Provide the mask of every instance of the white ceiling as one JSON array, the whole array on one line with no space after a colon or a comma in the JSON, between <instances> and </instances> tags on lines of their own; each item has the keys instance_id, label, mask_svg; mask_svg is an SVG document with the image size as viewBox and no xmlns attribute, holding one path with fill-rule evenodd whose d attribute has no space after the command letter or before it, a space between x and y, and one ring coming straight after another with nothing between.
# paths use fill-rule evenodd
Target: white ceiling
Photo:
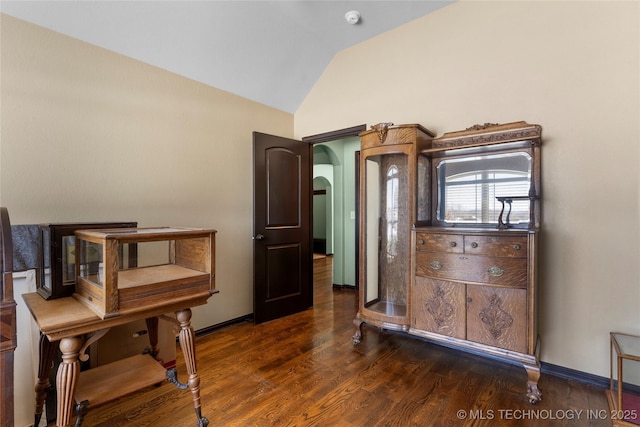
<instances>
[{"instance_id":1,"label":"white ceiling","mask_svg":"<svg viewBox=\"0 0 640 427\"><path fill-rule=\"evenodd\" d=\"M428 0L358 1L306 0L273 1L269 0L247 1L59 1L2 1L0 5L1 12L110 50L209 85L291 113L294 113L337 52L425 15L453 2ZM347 23L343 15L350 10L358 10L363 18L354 26Z\"/></svg>"}]
</instances>

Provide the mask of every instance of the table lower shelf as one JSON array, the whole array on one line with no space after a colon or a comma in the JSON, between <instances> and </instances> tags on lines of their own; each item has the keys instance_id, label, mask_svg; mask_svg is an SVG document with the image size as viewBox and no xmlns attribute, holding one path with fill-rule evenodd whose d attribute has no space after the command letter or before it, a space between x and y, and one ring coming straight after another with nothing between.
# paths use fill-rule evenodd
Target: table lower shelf
<instances>
[{"instance_id":1,"label":"table lower shelf","mask_svg":"<svg viewBox=\"0 0 640 427\"><path fill-rule=\"evenodd\" d=\"M77 403L88 401L89 406L99 405L149 386L158 384L167 379L166 369L149 355L137 355L91 369L80 373L75 394L75 399Z\"/></svg>"}]
</instances>

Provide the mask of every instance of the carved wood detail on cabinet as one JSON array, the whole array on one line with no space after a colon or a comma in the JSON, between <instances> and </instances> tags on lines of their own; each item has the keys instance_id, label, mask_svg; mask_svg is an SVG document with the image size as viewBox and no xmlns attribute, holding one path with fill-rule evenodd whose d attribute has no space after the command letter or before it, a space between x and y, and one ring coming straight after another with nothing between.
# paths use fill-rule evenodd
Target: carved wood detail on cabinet
<instances>
[{"instance_id":1,"label":"carved wood detail on cabinet","mask_svg":"<svg viewBox=\"0 0 640 427\"><path fill-rule=\"evenodd\" d=\"M465 286L457 283L436 280L423 277L416 277L413 292L413 302L412 327L421 330L430 331L455 338L466 339L466 334Z\"/></svg>"},{"instance_id":2,"label":"carved wood detail on cabinet","mask_svg":"<svg viewBox=\"0 0 640 427\"><path fill-rule=\"evenodd\" d=\"M520 257L527 254L530 245L527 236L510 236L501 231L488 231L483 234L459 234L451 232L445 234L417 229L416 237L415 270L414 307L412 328L458 338L522 353L532 352L528 345L530 333L527 328L528 295L530 277L527 258ZM456 289L457 297L452 297L452 289ZM473 253L484 253L492 256L477 255ZM423 304L427 311L422 310ZM450 330L456 331L455 336Z\"/></svg>"},{"instance_id":3,"label":"carved wood detail on cabinet","mask_svg":"<svg viewBox=\"0 0 640 427\"><path fill-rule=\"evenodd\" d=\"M527 329L526 290L520 289L511 289L468 285L467 290L468 311L467 324L467 339L476 342L522 353L527 353Z\"/></svg>"}]
</instances>

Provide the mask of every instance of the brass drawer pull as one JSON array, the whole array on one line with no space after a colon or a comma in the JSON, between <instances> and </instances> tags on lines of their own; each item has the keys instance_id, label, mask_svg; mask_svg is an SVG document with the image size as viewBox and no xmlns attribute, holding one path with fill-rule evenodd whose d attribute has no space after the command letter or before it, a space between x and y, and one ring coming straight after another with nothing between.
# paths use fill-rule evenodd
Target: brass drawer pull
<instances>
[{"instance_id":1,"label":"brass drawer pull","mask_svg":"<svg viewBox=\"0 0 640 427\"><path fill-rule=\"evenodd\" d=\"M434 260L429 263L430 268L434 270L439 270L442 268L442 264L441 262L437 260Z\"/></svg>"},{"instance_id":2,"label":"brass drawer pull","mask_svg":"<svg viewBox=\"0 0 640 427\"><path fill-rule=\"evenodd\" d=\"M476 248L478 247L478 243L476 242L472 242L471 245L472 248Z\"/></svg>"},{"instance_id":3,"label":"brass drawer pull","mask_svg":"<svg viewBox=\"0 0 640 427\"><path fill-rule=\"evenodd\" d=\"M491 276L495 277L499 277L503 275L505 270L497 266L493 266L488 269L488 272Z\"/></svg>"}]
</instances>

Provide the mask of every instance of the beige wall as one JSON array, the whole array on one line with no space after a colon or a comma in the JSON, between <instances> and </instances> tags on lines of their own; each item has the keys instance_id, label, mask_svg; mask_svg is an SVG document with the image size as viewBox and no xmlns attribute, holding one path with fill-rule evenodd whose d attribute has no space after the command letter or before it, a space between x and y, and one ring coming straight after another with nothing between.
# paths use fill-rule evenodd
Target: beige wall
<instances>
[{"instance_id":1,"label":"beige wall","mask_svg":"<svg viewBox=\"0 0 640 427\"><path fill-rule=\"evenodd\" d=\"M640 334L640 221L639 209L640 79L640 2L469 2L455 4L337 54L295 115L295 137L366 123L370 125L380 122L420 123L440 134L480 123L526 120L543 126L543 230L540 291L540 327L543 361L607 377L609 362L608 332L614 330Z\"/></svg>"},{"instance_id":2,"label":"beige wall","mask_svg":"<svg viewBox=\"0 0 640 427\"><path fill-rule=\"evenodd\" d=\"M1 15L0 205L8 208L12 224L55 222L133 220L143 226L167 225L217 228L217 287L221 292L211 298L208 304L194 309L193 326L198 329L252 313L252 130L289 137L294 133L292 115L207 86L5 15ZM33 387L16 389L16 425L26 425L32 417ZM32 378L28 362L30 347L28 334L18 336L16 379ZM20 319L29 318L20 312ZM19 311L26 310L20 302Z\"/></svg>"},{"instance_id":3,"label":"beige wall","mask_svg":"<svg viewBox=\"0 0 640 427\"><path fill-rule=\"evenodd\" d=\"M217 228L217 287L221 290L206 306L196 309L193 322L196 329L252 313L252 239L252 130L291 137L294 116L53 32L2 14L1 29L1 97L0 204L8 208L13 224L52 222L135 220L142 226L175 225Z\"/></svg>"}]
</instances>

